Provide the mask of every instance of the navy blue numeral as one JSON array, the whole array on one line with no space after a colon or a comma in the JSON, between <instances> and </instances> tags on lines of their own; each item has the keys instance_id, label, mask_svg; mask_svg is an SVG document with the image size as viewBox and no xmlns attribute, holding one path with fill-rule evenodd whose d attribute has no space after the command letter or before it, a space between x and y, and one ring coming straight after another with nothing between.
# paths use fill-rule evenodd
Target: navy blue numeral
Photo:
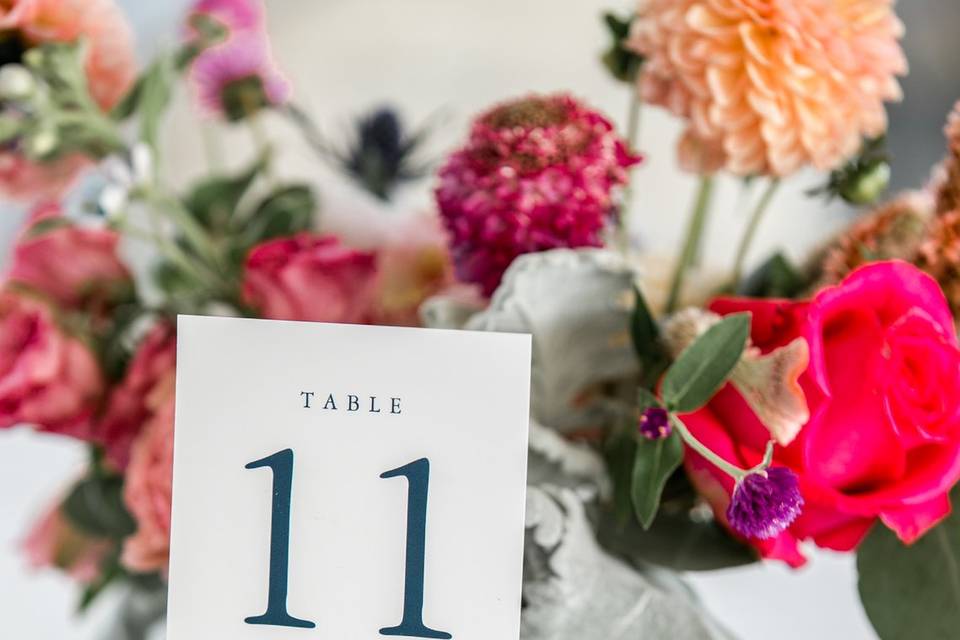
<instances>
[{"instance_id":1,"label":"navy blue numeral","mask_svg":"<svg viewBox=\"0 0 960 640\"><path fill-rule=\"evenodd\" d=\"M263 615L245 618L245 623L253 625L265 625L300 628L316 628L316 623L292 617L287 610L291 497L294 459L294 452L290 449L285 449L265 458L246 464L245 469L252 469L267 467L273 471L273 496L271 530L269 580L267 610Z\"/></svg>"},{"instance_id":2,"label":"navy blue numeral","mask_svg":"<svg viewBox=\"0 0 960 640\"><path fill-rule=\"evenodd\" d=\"M427 628L423 622L426 524L430 466L427 458L422 458L406 465L381 474L380 478L406 477L408 482L407 526L405 586L402 620L398 626L380 629L380 634L387 636L401 636L423 638L448 639L452 638L452 634Z\"/></svg>"}]
</instances>

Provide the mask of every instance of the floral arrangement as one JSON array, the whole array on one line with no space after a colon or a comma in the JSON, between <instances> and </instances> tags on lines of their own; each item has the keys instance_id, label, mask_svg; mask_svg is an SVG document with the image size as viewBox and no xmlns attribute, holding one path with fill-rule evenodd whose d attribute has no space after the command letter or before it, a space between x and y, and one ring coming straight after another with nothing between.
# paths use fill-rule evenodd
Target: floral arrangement
<instances>
[{"instance_id":1,"label":"floral arrangement","mask_svg":"<svg viewBox=\"0 0 960 640\"><path fill-rule=\"evenodd\" d=\"M626 131L570 93L513 97L477 115L462 145L436 166L417 158L428 129L409 132L390 108L361 117L345 142L333 143L294 101L292 88L271 58L263 6L256 0L197 0L186 18L178 47L136 70L130 30L111 0L15 0L0 4L0 192L32 210L12 252L0 295L0 428L27 427L88 443L90 466L31 530L23 547L33 564L67 571L82 587L81 609L116 585L154 599L153 608L127 606L110 637L140 637L162 613L169 539L177 313L226 314L304 321L392 324L532 333L535 350L522 638L729 638L670 573L736 566L764 559L801 567L811 546L857 554L860 593L867 615L883 639L951 637L960 621L946 599L960 546L960 520L950 514L960 463L960 131L960 107L948 118L945 157L928 184L883 202L890 171L883 145L886 102L897 100L907 64L898 42L903 30L890 0L782 0L643 0L629 17L605 16L612 42L602 62L629 90L633 105ZM701 178L668 292L652 292L628 233L631 178L644 167L637 124L641 105L666 108L686 125L677 147L680 168ZM403 217L373 240L326 229L313 187L275 174L275 150L260 128L265 112L288 120L319 155L378 200L389 200L400 182L430 180L437 211ZM750 273L744 259L780 184L805 167L824 172L824 187L809 195L841 198L865 211L852 226L797 267L778 252ZM163 117L179 83L188 85L204 117L251 130L260 151L237 173L211 169L186 188L166 180L162 161ZM697 261L716 176L723 173L767 184L750 217L734 264L715 291L692 293L686 279Z\"/></svg>"}]
</instances>

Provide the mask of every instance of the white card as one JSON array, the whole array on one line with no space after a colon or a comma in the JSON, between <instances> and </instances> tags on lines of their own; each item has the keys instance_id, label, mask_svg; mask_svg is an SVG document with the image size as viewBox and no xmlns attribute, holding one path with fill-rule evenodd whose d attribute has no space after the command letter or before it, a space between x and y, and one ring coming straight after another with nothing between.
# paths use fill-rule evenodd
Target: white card
<instances>
[{"instance_id":1,"label":"white card","mask_svg":"<svg viewBox=\"0 0 960 640\"><path fill-rule=\"evenodd\" d=\"M530 337L525 335L180 316L178 327L177 391L168 640L229 640L260 639L371 640L394 637L511 640L519 635L530 372Z\"/></svg>"}]
</instances>

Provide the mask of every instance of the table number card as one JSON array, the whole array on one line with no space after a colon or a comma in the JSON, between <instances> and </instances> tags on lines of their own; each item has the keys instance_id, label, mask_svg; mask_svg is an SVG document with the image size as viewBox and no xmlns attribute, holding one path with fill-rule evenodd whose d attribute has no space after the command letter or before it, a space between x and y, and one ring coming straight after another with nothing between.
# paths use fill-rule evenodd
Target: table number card
<instances>
[{"instance_id":1,"label":"table number card","mask_svg":"<svg viewBox=\"0 0 960 640\"><path fill-rule=\"evenodd\" d=\"M371 640L394 637L470 640L517 640L519 625L529 397L530 337L521 335L199 317L179 318L173 505L168 640L229 640L260 639Z\"/></svg>"}]
</instances>

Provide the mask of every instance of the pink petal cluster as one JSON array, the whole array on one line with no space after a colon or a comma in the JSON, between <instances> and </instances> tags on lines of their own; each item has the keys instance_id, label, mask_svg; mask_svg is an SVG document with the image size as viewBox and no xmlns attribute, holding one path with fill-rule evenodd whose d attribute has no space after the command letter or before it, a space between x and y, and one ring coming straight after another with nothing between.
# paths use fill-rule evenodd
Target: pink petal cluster
<instances>
[{"instance_id":1,"label":"pink petal cluster","mask_svg":"<svg viewBox=\"0 0 960 640\"><path fill-rule=\"evenodd\" d=\"M203 14L220 22L229 29L226 41L203 51L193 63L190 74L200 104L211 114L234 120L238 120L266 107L282 105L289 98L290 87L273 63L262 4L257 0L200 0L193 5L192 14Z\"/></svg>"},{"instance_id":2,"label":"pink petal cluster","mask_svg":"<svg viewBox=\"0 0 960 640\"><path fill-rule=\"evenodd\" d=\"M104 447L108 460L119 469L123 469L128 465L131 445L143 428L160 409L171 394L175 378L176 350L176 336L173 327L167 323L163 322L156 325L141 341L120 383L110 391L104 411L95 424L93 438Z\"/></svg>"},{"instance_id":3,"label":"pink petal cluster","mask_svg":"<svg viewBox=\"0 0 960 640\"><path fill-rule=\"evenodd\" d=\"M137 524L137 531L125 540L121 559L124 565L135 572L150 573L159 571L166 574L169 562L169 547L172 493L173 438L174 434L174 398L172 384L169 392L157 408L134 445L125 478L124 499Z\"/></svg>"},{"instance_id":4,"label":"pink petal cluster","mask_svg":"<svg viewBox=\"0 0 960 640\"><path fill-rule=\"evenodd\" d=\"M41 301L9 291L1 291L0 296L0 428L24 424L32 424L41 430L89 439L91 419L103 394L104 382L94 354L80 339L66 333L58 326L51 309Z\"/></svg>"},{"instance_id":5,"label":"pink petal cluster","mask_svg":"<svg viewBox=\"0 0 960 640\"><path fill-rule=\"evenodd\" d=\"M242 289L243 300L264 317L274 319L350 323L364 323L369 321L378 289L377 255L344 246L335 236L302 233L295 236L268 241L252 249L246 261Z\"/></svg>"},{"instance_id":6,"label":"pink petal cluster","mask_svg":"<svg viewBox=\"0 0 960 640\"><path fill-rule=\"evenodd\" d=\"M116 232L105 228L86 228L75 225L60 216L60 209L55 205L43 205L35 209L28 228L14 247L12 265L8 275L9 280L44 294L57 303L68 308L85 308L94 312L105 311L110 301L132 289L131 274L119 258L117 251L120 238ZM56 224L46 231L36 229L35 224Z\"/></svg>"},{"instance_id":7,"label":"pink petal cluster","mask_svg":"<svg viewBox=\"0 0 960 640\"><path fill-rule=\"evenodd\" d=\"M603 229L617 208L613 189L627 183L627 169L640 161L616 134L610 120L567 95L532 96L498 105L475 120L466 145L451 155L440 170L436 198L442 216L450 233L457 275L463 280L480 284L487 296L497 287L504 271L517 255L563 247L601 246Z\"/></svg>"},{"instance_id":8,"label":"pink petal cluster","mask_svg":"<svg viewBox=\"0 0 960 640\"><path fill-rule=\"evenodd\" d=\"M71 42L83 37L89 48L86 63L87 79L91 95L105 111L116 104L132 85L136 74L132 32L123 14L112 0L9 0L0 4L0 29L12 37L19 37L27 47L50 42ZM86 163L80 155L68 155L51 163L36 165L23 158L16 149L0 150L0 188L6 195L21 200L55 197L72 184L73 180Z\"/></svg>"},{"instance_id":9,"label":"pink petal cluster","mask_svg":"<svg viewBox=\"0 0 960 640\"><path fill-rule=\"evenodd\" d=\"M858 150L862 137L882 135L888 125L883 102L900 99L901 91L895 76L904 74L908 66L898 42L904 30L893 9L894 0L642 0L628 47L646 58L639 79L643 100L666 108L688 122L688 134L698 138L700 145L687 145L687 151L709 145L723 155L725 168L738 175L788 175L808 164L827 170L834 168ZM681 158L683 166L698 166L697 159Z\"/></svg>"}]
</instances>

